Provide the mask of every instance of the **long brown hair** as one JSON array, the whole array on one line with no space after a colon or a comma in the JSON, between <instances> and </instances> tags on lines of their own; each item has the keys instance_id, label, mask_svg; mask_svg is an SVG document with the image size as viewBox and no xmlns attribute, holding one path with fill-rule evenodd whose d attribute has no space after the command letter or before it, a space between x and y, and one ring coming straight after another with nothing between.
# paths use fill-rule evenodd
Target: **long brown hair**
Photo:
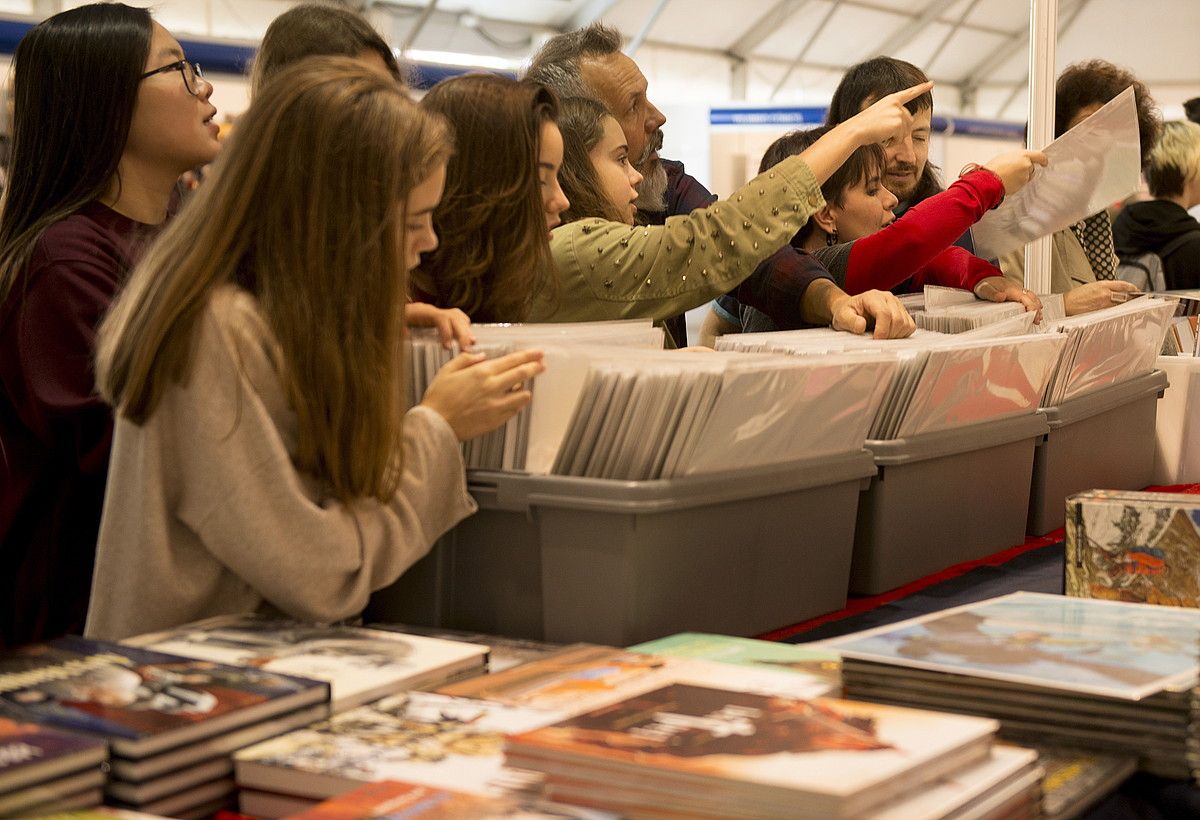
<instances>
[{"instance_id":1,"label":"long brown hair","mask_svg":"<svg viewBox=\"0 0 1200 820\"><path fill-rule=\"evenodd\" d=\"M573 97L561 101L558 123L563 136L564 158L560 176L561 186L571 206L561 215L564 223L587 217L598 217L615 222L624 222L623 216L606 194L590 158L590 152L603 139L605 119L612 116L604 105L593 99L584 97Z\"/></svg>"},{"instance_id":2,"label":"long brown hair","mask_svg":"<svg viewBox=\"0 0 1200 820\"><path fill-rule=\"evenodd\" d=\"M53 15L30 30L16 47L13 63L14 117L8 185L0 212L0 302L7 298L44 230L90 202L100 198L113 180L126 145L139 88L150 47L152 22L148 11L118 3L94 3Z\"/></svg>"},{"instance_id":3,"label":"long brown hair","mask_svg":"<svg viewBox=\"0 0 1200 820\"><path fill-rule=\"evenodd\" d=\"M445 124L409 101L398 83L348 58L311 58L281 72L261 90L218 160L212 176L146 255L100 329L97 372L100 391L121 415L140 425L150 417L170 384L188 378L195 327L216 288L233 283L254 295L280 349L279 377L298 422L297 467L321 479L337 498L390 497L399 483L403 404L402 315L406 297L404 234L406 200L410 191L444 163L450 149Z\"/></svg>"},{"instance_id":4,"label":"long brown hair","mask_svg":"<svg viewBox=\"0 0 1200 820\"><path fill-rule=\"evenodd\" d=\"M342 56L356 58L366 53L377 54L390 74L402 81L401 67L391 49L367 19L350 9L326 4L305 3L292 7L272 20L263 36L260 47L254 59L251 75L251 90L255 95L268 80L285 67L309 56Z\"/></svg>"},{"instance_id":5,"label":"long brown hair","mask_svg":"<svg viewBox=\"0 0 1200 820\"><path fill-rule=\"evenodd\" d=\"M441 307L461 309L477 322L518 322L526 320L532 303L542 290L555 290L557 279L550 252L538 172L540 135L543 124L554 120L558 106L552 93L541 85L488 74L470 74L440 82L422 99L422 107L446 117L455 133L455 153L448 165L445 193L432 218L441 245L426 256L413 275L418 291Z\"/></svg>"}]
</instances>

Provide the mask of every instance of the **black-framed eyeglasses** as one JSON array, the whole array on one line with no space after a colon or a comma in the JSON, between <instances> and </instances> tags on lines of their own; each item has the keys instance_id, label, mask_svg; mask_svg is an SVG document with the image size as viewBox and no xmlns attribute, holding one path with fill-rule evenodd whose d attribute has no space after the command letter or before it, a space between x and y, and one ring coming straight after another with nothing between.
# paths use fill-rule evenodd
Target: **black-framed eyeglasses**
<instances>
[{"instance_id":1,"label":"black-framed eyeglasses","mask_svg":"<svg viewBox=\"0 0 1200 820\"><path fill-rule=\"evenodd\" d=\"M143 79L162 73L167 73L178 70L182 75L186 89L194 96L200 97L199 80L203 79L203 74L200 65L189 61L182 59L146 72L139 78Z\"/></svg>"}]
</instances>

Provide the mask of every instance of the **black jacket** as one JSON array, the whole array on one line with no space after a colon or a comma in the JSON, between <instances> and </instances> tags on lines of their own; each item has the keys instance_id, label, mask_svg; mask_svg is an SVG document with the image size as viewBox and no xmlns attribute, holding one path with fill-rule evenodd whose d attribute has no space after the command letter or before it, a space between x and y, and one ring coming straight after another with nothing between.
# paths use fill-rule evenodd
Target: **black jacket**
<instances>
[{"instance_id":1,"label":"black jacket","mask_svg":"<svg viewBox=\"0 0 1200 820\"><path fill-rule=\"evenodd\" d=\"M1184 233L1190 236L1162 258L1164 275L1168 289L1200 289L1200 223L1178 204L1165 200L1155 200L1132 203L1121 210L1113 225L1114 246L1118 257L1125 261L1149 252L1159 253L1162 248Z\"/></svg>"}]
</instances>

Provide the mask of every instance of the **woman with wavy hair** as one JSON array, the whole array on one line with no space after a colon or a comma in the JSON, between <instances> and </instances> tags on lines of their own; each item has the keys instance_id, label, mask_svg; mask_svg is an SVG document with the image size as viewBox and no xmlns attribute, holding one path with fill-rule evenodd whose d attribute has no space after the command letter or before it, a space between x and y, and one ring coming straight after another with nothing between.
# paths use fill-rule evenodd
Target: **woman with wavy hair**
<instances>
[{"instance_id":1,"label":"woman with wavy hair","mask_svg":"<svg viewBox=\"0 0 1200 820\"><path fill-rule=\"evenodd\" d=\"M402 342L408 271L438 242L430 220L443 186L450 143L443 120L417 108L392 79L349 58L312 58L279 73L256 97L205 185L140 264L102 328L97 365L99 387L118 415L87 633L113 639L223 613L280 612L297 619L327 622L358 616L372 591L389 584L427 552L433 540L475 509L466 487L459 442L499 427L530 400L523 384L541 370L540 353L525 352L485 362L479 354L461 354L442 370L419 405L405 411Z\"/></svg>"},{"instance_id":2,"label":"woman with wavy hair","mask_svg":"<svg viewBox=\"0 0 1200 820\"><path fill-rule=\"evenodd\" d=\"M448 165L445 195L434 214L434 226L443 241L437 250L426 255L414 276L415 298L445 308L460 308L475 322L525 322L534 298L555 293L556 280L547 233L560 222L560 214L568 205L557 176L562 160L562 139L555 121L558 105L552 93L541 85L487 74L471 74L440 82L421 100L422 107L446 117L453 129L457 148Z\"/></svg>"},{"instance_id":3,"label":"woman with wavy hair","mask_svg":"<svg viewBox=\"0 0 1200 820\"><path fill-rule=\"evenodd\" d=\"M31 29L16 48L13 69L14 112L11 168L0 217L0 488L0 646L51 638L83 628L112 437L112 413L95 391L92 361L97 325L148 242L167 219L177 180L186 170L211 160L219 151L211 88L174 38L144 10L117 3L95 3L53 15Z\"/></svg>"}]
</instances>

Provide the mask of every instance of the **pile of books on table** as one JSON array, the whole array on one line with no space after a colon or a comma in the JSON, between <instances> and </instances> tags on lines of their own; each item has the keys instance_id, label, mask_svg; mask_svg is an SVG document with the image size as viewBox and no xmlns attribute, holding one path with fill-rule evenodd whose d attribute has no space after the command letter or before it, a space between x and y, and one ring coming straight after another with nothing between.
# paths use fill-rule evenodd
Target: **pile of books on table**
<instances>
[{"instance_id":1,"label":"pile of books on table","mask_svg":"<svg viewBox=\"0 0 1200 820\"><path fill-rule=\"evenodd\" d=\"M0 712L13 721L44 725L108 742L110 773L104 788L108 803L156 814L187 818L206 816L230 803L234 792L230 751L261 739L313 721L328 713L328 684L253 669L203 661L114 643L67 637L0 654ZM89 780L86 790L102 785Z\"/></svg>"},{"instance_id":2,"label":"pile of books on table","mask_svg":"<svg viewBox=\"0 0 1200 820\"><path fill-rule=\"evenodd\" d=\"M1030 593L1016 593L824 642L824 646L842 654L844 687L848 697L991 717L1001 721L1001 734L1016 741L1094 749L1107 754L1135 756L1145 771L1170 778L1189 779L1198 735L1192 692L1197 683L1197 647L1200 643L1200 611Z\"/></svg>"},{"instance_id":3,"label":"pile of books on table","mask_svg":"<svg viewBox=\"0 0 1200 820\"><path fill-rule=\"evenodd\" d=\"M57 731L40 725L0 718L0 816L37 815L96 806L102 801L105 776L103 765L108 755L107 744L100 740Z\"/></svg>"},{"instance_id":4,"label":"pile of books on table","mask_svg":"<svg viewBox=\"0 0 1200 820\"><path fill-rule=\"evenodd\" d=\"M412 806L487 806L495 800L561 816L596 817L596 810L622 816L660 816L667 810L694 817L849 816L908 818L958 816L959 810L984 811L964 816L1032 816L1041 798L1036 752L992 746L994 721L826 699L828 679L787 668L791 662L828 664L828 652L782 647L786 660L754 657L753 640L724 646L718 636L688 635L671 642L688 658L581 644L504 671L421 692L395 696L244 750L236 756L245 812L268 818L315 810L319 800L341 795L361 813L363 800L424 817ZM743 654L736 664L700 659L700 643L726 655Z\"/></svg>"}]
</instances>

